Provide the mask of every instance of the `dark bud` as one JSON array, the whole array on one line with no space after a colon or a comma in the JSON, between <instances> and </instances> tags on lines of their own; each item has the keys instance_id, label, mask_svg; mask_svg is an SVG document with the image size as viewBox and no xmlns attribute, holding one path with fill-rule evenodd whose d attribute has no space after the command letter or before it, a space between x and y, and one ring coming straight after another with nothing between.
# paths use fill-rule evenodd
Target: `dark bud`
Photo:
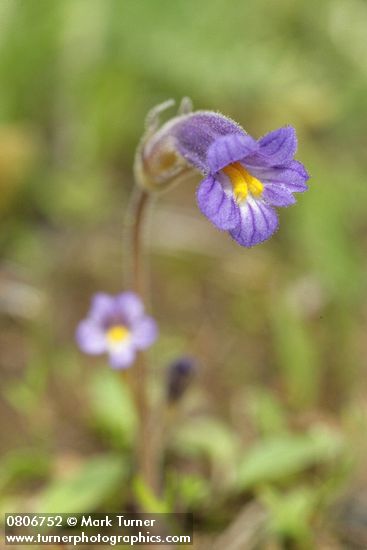
<instances>
[{"instance_id":1,"label":"dark bud","mask_svg":"<svg viewBox=\"0 0 367 550\"><path fill-rule=\"evenodd\" d=\"M191 382L196 370L196 361L190 357L181 357L169 365L167 375L167 401L172 404L178 401L183 395Z\"/></svg>"}]
</instances>

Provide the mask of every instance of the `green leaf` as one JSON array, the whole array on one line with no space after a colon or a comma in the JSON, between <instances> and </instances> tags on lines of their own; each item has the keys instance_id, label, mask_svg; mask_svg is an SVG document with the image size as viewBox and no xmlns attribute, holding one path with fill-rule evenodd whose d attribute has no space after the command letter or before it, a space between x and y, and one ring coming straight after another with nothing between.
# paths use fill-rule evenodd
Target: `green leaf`
<instances>
[{"instance_id":1,"label":"green leaf","mask_svg":"<svg viewBox=\"0 0 367 550\"><path fill-rule=\"evenodd\" d=\"M0 490L2 490L10 483L14 483L20 484L27 480L31 480L43 478L49 473L50 467L50 459L48 455L41 451L36 451L32 449L25 449L24 448L9 453L0 461Z\"/></svg>"},{"instance_id":2,"label":"green leaf","mask_svg":"<svg viewBox=\"0 0 367 550\"><path fill-rule=\"evenodd\" d=\"M174 445L181 453L196 456L203 455L216 462L223 463L224 461L233 460L239 448L239 443L236 435L229 427L215 419L205 418L194 420L194 423L191 419L190 422L177 430L174 439Z\"/></svg>"},{"instance_id":3,"label":"green leaf","mask_svg":"<svg viewBox=\"0 0 367 550\"><path fill-rule=\"evenodd\" d=\"M284 432L286 429L286 413L281 403L272 392L264 388L254 388L244 395L245 403L255 427L263 434L273 434Z\"/></svg>"},{"instance_id":4,"label":"green leaf","mask_svg":"<svg viewBox=\"0 0 367 550\"><path fill-rule=\"evenodd\" d=\"M91 420L95 427L103 433L111 438L118 448L129 446L133 440L137 424L137 419L135 407L127 385L123 383L117 373L108 369L96 372L90 381L90 386L89 390L91 411Z\"/></svg>"},{"instance_id":5,"label":"green leaf","mask_svg":"<svg viewBox=\"0 0 367 550\"><path fill-rule=\"evenodd\" d=\"M166 492L168 501L173 504L178 502L182 509L189 510L195 509L200 510L209 500L211 492L210 485L207 479L195 473L174 472L170 472L167 476L167 481Z\"/></svg>"},{"instance_id":6,"label":"green leaf","mask_svg":"<svg viewBox=\"0 0 367 550\"><path fill-rule=\"evenodd\" d=\"M57 479L39 495L38 510L47 513L76 513L95 510L100 505L115 491L120 487L120 492L123 487L122 483L126 477L128 472L126 464L117 455L104 455L92 459L84 463L77 471L70 474L67 478Z\"/></svg>"},{"instance_id":7,"label":"green leaf","mask_svg":"<svg viewBox=\"0 0 367 550\"><path fill-rule=\"evenodd\" d=\"M194 457L204 457L209 461L211 469L211 477L215 482L216 488L222 490L228 490L236 480L235 475L240 446L239 440L237 434L227 425L217 420L208 418L194 419L190 419L189 423L181 427L177 427L176 433L173 437L173 447L180 455Z\"/></svg>"},{"instance_id":8,"label":"green leaf","mask_svg":"<svg viewBox=\"0 0 367 550\"><path fill-rule=\"evenodd\" d=\"M290 537L298 541L302 548L309 548L313 547L312 540L312 516L316 511L319 501L319 495L318 490L311 487L299 487L289 492L279 492L270 487L265 489L260 493L260 498L268 509L270 514L269 530L283 536Z\"/></svg>"},{"instance_id":9,"label":"green leaf","mask_svg":"<svg viewBox=\"0 0 367 550\"><path fill-rule=\"evenodd\" d=\"M155 496L151 489L146 485L141 477L136 477L133 482L133 490L137 501L141 509L146 512L151 513L168 513L172 511L169 507L168 503L162 500Z\"/></svg>"},{"instance_id":10,"label":"green leaf","mask_svg":"<svg viewBox=\"0 0 367 550\"><path fill-rule=\"evenodd\" d=\"M320 428L307 434L299 435L283 435L266 439L251 448L242 462L239 469L238 486L241 490L261 484L280 480L316 464L329 461L338 456L342 448L342 442L339 434Z\"/></svg>"}]
</instances>

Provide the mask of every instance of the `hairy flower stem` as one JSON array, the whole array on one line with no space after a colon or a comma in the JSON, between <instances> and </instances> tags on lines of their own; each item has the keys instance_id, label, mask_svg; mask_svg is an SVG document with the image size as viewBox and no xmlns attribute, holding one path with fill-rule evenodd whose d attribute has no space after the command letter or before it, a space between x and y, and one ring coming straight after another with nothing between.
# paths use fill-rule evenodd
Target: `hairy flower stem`
<instances>
[{"instance_id":1,"label":"hairy flower stem","mask_svg":"<svg viewBox=\"0 0 367 550\"><path fill-rule=\"evenodd\" d=\"M145 290L144 287L144 277L143 254L143 231L145 215L149 201L150 195L145 191L139 189L135 204L135 211L133 214L133 222L131 228L131 240L132 262L132 284L134 291L144 299Z\"/></svg>"},{"instance_id":2,"label":"hairy flower stem","mask_svg":"<svg viewBox=\"0 0 367 550\"><path fill-rule=\"evenodd\" d=\"M159 463L156 428L149 401L148 388L148 371L144 354L140 352L133 368L124 372L132 388L138 416L139 427L136 442L136 455L138 475L146 487L150 489L153 494L157 494L159 489ZM137 188L133 191L134 195L131 203L130 222L128 226L128 236L131 255L130 278L131 287L145 301L145 287L146 283L143 247L143 234L145 217L150 200L150 194L143 190Z\"/></svg>"}]
</instances>

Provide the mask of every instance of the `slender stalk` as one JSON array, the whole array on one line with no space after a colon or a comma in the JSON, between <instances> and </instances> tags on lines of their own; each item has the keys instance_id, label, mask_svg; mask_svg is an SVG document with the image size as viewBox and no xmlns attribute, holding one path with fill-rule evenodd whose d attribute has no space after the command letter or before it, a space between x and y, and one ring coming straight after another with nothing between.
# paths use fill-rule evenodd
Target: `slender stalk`
<instances>
[{"instance_id":1,"label":"slender stalk","mask_svg":"<svg viewBox=\"0 0 367 550\"><path fill-rule=\"evenodd\" d=\"M138 415L139 426L136 444L136 455L138 475L153 493L157 495L159 488L158 451L155 439L157 435L148 393L148 371L144 354L140 352L132 369L126 371L131 385ZM145 271L143 233L146 214L150 199L150 194L141 189L135 189L133 199L131 203L130 222L128 226L128 236L131 255L130 278L131 288L146 302L146 286Z\"/></svg>"},{"instance_id":2,"label":"slender stalk","mask_svg":"<svg viewBox=\"0 0 367 550\"><path fill-rule=\"evenodd\" d=\"M135 206L131 228L131 241L132 263L132 286L136 293L137 293L144 298L144 277L143 254L143 231L145 215L149 201L150 194L145 191L138 189L138 196L135 200Z\"/></svg>"}]
</instances>

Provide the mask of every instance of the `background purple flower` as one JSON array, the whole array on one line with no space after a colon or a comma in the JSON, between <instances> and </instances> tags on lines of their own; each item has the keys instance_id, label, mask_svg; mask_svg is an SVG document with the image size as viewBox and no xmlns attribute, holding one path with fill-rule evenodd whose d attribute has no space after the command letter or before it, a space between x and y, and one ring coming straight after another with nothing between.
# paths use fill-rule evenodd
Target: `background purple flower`
<instances>
[{"instance_id":1,"label":"background purple flower","mask_svg":"<svg viewBox=\"0 0 367 550\"><path fill-rule=\"evenodd\" d=\"M139 296L129 291L113 296L103 293L98 293L93 297L91 307L87 317L79 323L76 333L76 340L81 350L86 353L96 355L104 353L108 353L111 366L118 369L127 368L134 362L137 351L145 349L154 343L158 334L156 322L150 317L145 314L143 304Z\"/></svg>"},{"instance_id":2,"label":"background purple flower","mask_svg":"<svg viewBox=\"0 0 367 550\"><path fill-rule=\"evenodd\" d=\"M278 217L274 207L286 207L296 203L293 193L306 191L308 174L303 164L293 159L297 148L296 134L294 128L287 126L269 133L256 141L234 122L219 114L207 112L198 112L182 118L170 129L176 140L176 147L187 161L205 174L205 178L200 185L197 192L198 205L203 214L220 230L226 230L242 246L251 247L269 238L278 228Z\"/></svg>"}]
</instances>

